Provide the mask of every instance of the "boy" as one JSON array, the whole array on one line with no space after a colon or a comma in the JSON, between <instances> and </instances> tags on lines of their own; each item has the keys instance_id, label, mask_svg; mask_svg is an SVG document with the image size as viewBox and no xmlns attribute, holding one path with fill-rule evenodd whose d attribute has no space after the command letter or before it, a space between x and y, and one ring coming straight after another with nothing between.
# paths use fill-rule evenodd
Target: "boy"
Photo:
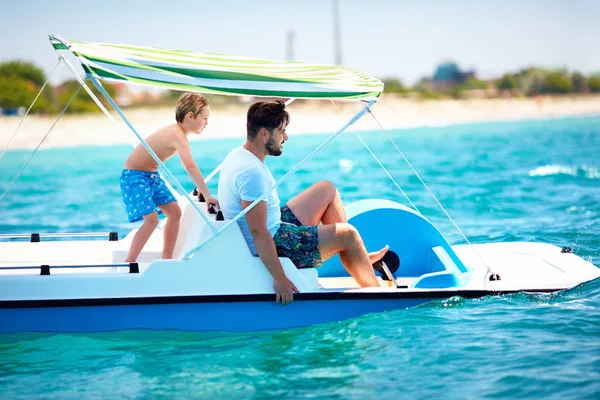
<instances>
[{"instance_id":1,"label":"boy","mask_svg":"<svg viewBox=\"0 0 600 400\"><path fill-rule=\"evenodd\" d=\"M141 143L134 150L125 163L120 182L122 196L130 222L145 220L134 237L125 262L135 262L137 258L159 222L159 213L163 212L167 218L164 230L164 242L162 259L172 259L180 224L181 210L174 197L157 171L159 166ZM163 163L177 152L185 169L198 189L198 197L203 195L209 208L211 204L219 207L218 201L211 196L203 177L192 156L187 135L191 133L199 135L208 124L210 109L206 97L193 93L185 93L179 98L176 108L176 123L160 129L146 138L146 142Z\"/></svg>"}]
</instances>

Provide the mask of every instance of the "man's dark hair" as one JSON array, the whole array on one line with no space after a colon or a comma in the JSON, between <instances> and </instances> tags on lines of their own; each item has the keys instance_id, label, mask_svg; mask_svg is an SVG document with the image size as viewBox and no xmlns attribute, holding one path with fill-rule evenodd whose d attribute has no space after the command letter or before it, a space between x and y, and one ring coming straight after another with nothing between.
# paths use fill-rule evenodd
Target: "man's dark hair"
<instances>
[{"instance_id":1,"label":"man's dark hair","mask_svg":"<svg viewBox=\"0 0 600 400\"><path fill-rule=\"evenodd\" d=\"M285 103L280 100L273 102L259 102L252 104L248 110L247 117L247 139L255 139L260 129L265 128L272 133L274 129L282 125L282 122L286 126L289 124L290 118L288 113L285 109Z\"/></svg>"}]
</instances>

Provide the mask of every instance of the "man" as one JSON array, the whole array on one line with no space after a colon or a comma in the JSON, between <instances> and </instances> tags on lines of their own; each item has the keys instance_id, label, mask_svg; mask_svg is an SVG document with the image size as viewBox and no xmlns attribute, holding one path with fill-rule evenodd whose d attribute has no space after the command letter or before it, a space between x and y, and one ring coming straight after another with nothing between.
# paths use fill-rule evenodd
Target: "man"
<instances>
[{"instance_id":1,"label":"man","mask_svg":"<svg viewBox=\"0 0 600 400\"><path fill-rule=\"evenodd\" d=\"M297 268L318 267L325 260L339 253L343 265L362 287L379 286L371 264L382 258L388 250L388 246L378 252L368 253L357 230L348 223L340 196L333 184L327 181L320 181L294 197L281 208L277 191L273 190L238 222L252 253L259 256L273 278L277 301L286 304L293 300L293 292L299 291L285 275L278 257L289 257ZM247 116L247 140L243 145L230 152L222 164L218 188L218 198L225 218L231 219L270 190L276 182L265 163L266 156L280 156L283 151L283 145L288 137L285 130L290 120L283 101L254 103L249 109Z\"/></svg>"}]
</instances>

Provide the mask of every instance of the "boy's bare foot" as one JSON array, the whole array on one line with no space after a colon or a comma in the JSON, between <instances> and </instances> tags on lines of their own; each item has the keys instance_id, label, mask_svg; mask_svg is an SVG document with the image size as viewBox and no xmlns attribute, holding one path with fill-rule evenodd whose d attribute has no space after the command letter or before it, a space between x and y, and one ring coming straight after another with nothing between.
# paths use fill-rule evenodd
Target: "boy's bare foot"
<instances>
[{"instance_id":1,"label":"boy's bare foot","mask_svg":"<svg viewBox=\"0 0 600 400\"><path fill-rule=\"evenodd\" d=\"M386 245L384 248L378 251L369 253L368 255L370 263L373 264L378 261L382 259L389 249L389 245Z\"/></svg>"}]
</instances>

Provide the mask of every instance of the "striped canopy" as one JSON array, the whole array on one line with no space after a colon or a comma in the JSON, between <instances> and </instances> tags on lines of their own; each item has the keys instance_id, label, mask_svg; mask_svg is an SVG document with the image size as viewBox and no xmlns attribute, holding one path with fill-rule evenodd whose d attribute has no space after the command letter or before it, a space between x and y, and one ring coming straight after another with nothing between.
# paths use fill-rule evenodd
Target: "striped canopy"
<instances>
[{"instance_id":1,"label":"striped canopy","mask_svg":"<svg viewBox=\"0 0 600 400\"><path fill-rule=\"evenodd\" d=\"M243 95L294 98L330 99L343 100L376 100L383 90L383 83L378 79L364 72L343 66L320 65L296 62L281 62L216 54L112 44L67 41L55 35L50 35L50 40L56 51L70 51L79 59L86 73L100 79L127 82L175 90L227 95Z\"/></svg>"}]
</instances>

